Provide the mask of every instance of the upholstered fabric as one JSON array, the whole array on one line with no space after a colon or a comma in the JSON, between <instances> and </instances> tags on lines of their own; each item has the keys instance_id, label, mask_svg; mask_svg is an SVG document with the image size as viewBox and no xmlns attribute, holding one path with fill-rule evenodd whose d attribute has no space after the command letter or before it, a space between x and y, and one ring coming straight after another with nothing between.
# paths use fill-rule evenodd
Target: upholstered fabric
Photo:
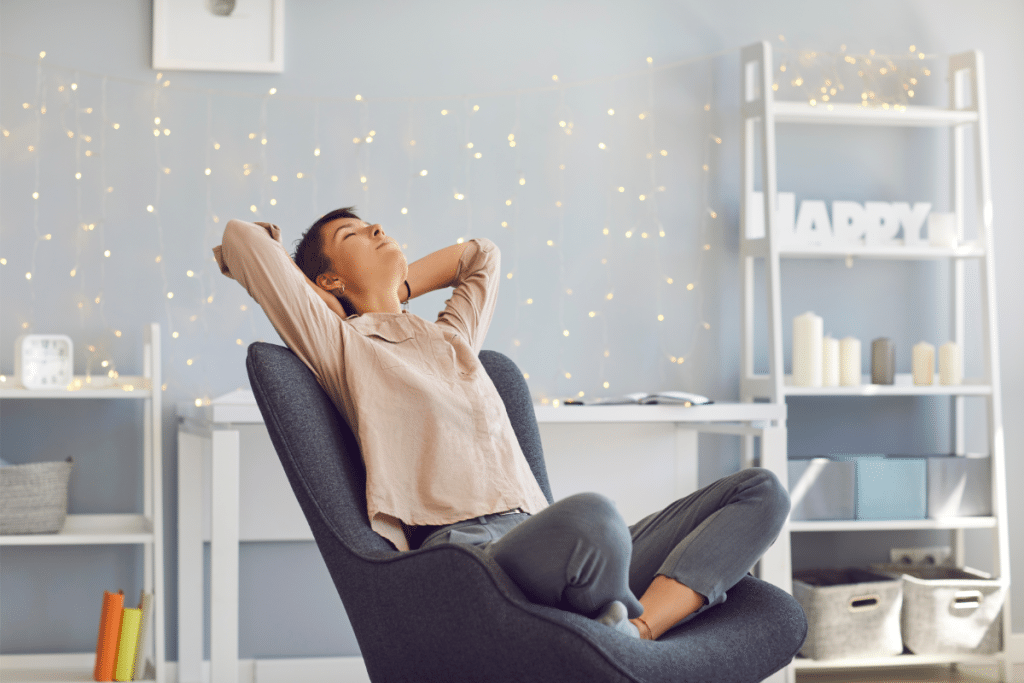
<instances>
[{"instance_id":1,"label":"upholstered fabric","mask_svg":"<svg viewBox=\"0 0 1024 683\"><path fill-rule=\"evenodd\" d=\"M354 436L312 374L290 350L260 341L249 346L247 367L254 394L288 478L309 523L349 617L372 681L455 681L589 681L754 683L787 665L803 644L808 624L796 599L776 587L748 575L729 591L727 602L651 642L628 638L583 616L531 603L494 561L472 546L449 544L402 553L370 528L366 515L365 476ZM484 350L479 357L503 399L521 447L547 499L553 502L530 393L517 366L503 354Z\"/></svg>"}]
</instances>

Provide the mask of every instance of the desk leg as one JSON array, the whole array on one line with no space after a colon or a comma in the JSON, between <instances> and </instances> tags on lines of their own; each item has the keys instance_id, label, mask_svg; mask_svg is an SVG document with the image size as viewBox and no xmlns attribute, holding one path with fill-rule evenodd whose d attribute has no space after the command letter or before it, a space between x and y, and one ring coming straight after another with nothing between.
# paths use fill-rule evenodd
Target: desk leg
<instances>
[{"instance_id":1,"label":"desk leg","mask_svg":"<svg viewBox=\"0 0 1024 683\"><path fill-rule=\"evenodd\" d=\"M698 431L676 422L675 429L676 442L675 483L675 494L678 499L696 491L698 487Z\"/></svg>"},{"instance_id":2,"label":"desk leg","mask_svg":"<svg viewBox=\"0 0 1024 683\"><path fill-rule=\"evenodd\" d=\"M788 518L776 541L765 553L760 561L760 578L781 588L792 594L791 546L790 541L789 522ZM787 442L787 431L785 427L765 427L762 433L761 454L761 466L774 472L788 491ZM795 683L795 668L791 665L766 679L766 683Z\"/></svg>"},{"instance_id":3,"label":"desk leg","mask_svg":"<svg viewBox=\"0 0 1024 683\"><path fill-rule=\"evenodd\" d=\"M202 522L203 448L208 439L179 430L178 435L178 682L183 683L200 683L204 636L203 599L203 545Z\"/></svg>"},{"instance_id":4,"label":"desk leg","mask_svg":"<svg viewBox=\"0 0 1024 683\"><path fill-rule=\"evenodd\" d=\"M791 550L788 518L776 541L765 553L760 562L760 577L792 594ZM774 472L788 491L788 472L786 460L786 427L769 427L764 429L762 435L761 466Z\"/></svg>"},{"instance_id":5,"label":"desk leg","mask_svg":"<svg viewBox=\"0 0 1024 683\"><path fill-rule=\"evenodd\" d=\"M237 430L218 430L213 433L213 445L211 487L211 576L210 683L238 683L239 553L239 435Z\"/></svg>"}]
</instances>

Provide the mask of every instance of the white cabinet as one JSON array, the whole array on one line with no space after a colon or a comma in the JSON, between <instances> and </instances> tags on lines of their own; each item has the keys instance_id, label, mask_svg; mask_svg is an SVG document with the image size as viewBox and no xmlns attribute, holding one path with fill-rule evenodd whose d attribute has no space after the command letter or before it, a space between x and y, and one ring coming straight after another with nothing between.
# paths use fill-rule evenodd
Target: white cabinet
<instances>
[{"instance_id":1,"label":"white cabinet","mask_svg":"<svg viewBox=\"0 0 1024 683\"><path fill-rule=\"evenodd\" d=\"M67 389L34 390L12 387L12 378L0 385L0 399L8 401L50 399L85 400L142 400L144 404L143 432L144 508L142 514L69 514L61 531L50 534L1 535L0 546L114 545L128 544L144 546L144 590L153 593L152 644L146 658L155 670L157 683L165 682L164 589L161 440L161 390L159 325L154 323L145 328L143 371L142 376L119 376L114 383L97 388L83 377L77 377ZM83 653L61 653L34 655L4 655L0 663L0 679L5 683L25 681L61 683L92 680L95 651ZM102 594L95 596L97 631L102 600ZM136 596L126 596L126 606L134 606Z\"/></svg>"},{"instance_id":2,"label":"white cabinet","mask_svg":"<svg viewBox=\"0 0 1024 683\"><path fill-rule=\"evenodd\" d=\"M771 45L766 42L745 47L741 57L741 116L742 154L740 249L742 286L742 317L741 400L747 402L760 398L783 404L789 396L856 396L868 400L876 396L948 396L954 413L954 452L965 455L964 422L965 397L982 397L987 408L987 433L992 471L992 516L935 520L791 522L788 533L949 529L954 556L961 566L964 562L964 529L990 529L993 535L993 565L996 577L1010 581L1005 472L993 250L993 228L983 56L976 50L949 57L949 108L918 106L872 107L853 104L774 101ZM798 258L835 260L880 259L949 261L953 287L949 301L951 337L968 356L983 357L984 375L966 379L962 385L914 386L909 375L897 375L894 385L870 385L870 375L860 387L794 387L791 377L784 375L783 326L791 323L781 319L780 270L784 261ZM957 246L832 244L828 246L795 246L783 237L777 213L776 125L791 124L798 133L804 125L826 126L838 135L848 126L944 127L950 129L950 211L956 215ZM1003 610L1004 650L991 657L902 655L881 660L850 660L825 662L797 659L792 667L798 670L947 663L997 663L1006 681L1010 672L1005 640L1011 634L1008 597ZM754 259L763 259L767 309L768 375L754 375ZM965 348L965 288L964 263L969 260L977 261L981 325L981 348ZM974 169L975 211L965 216L965 165ZM747 203L761 201L765 230L747 224ZM965 159L965 136L971 133L972 160ZM976 239L964 240L965 224L975 229ZM762 187L753 186L757 171ZM785 482L786 472L777 472ZM753 455L748 443L747 458Z\"/></svg>"}]
</instances>

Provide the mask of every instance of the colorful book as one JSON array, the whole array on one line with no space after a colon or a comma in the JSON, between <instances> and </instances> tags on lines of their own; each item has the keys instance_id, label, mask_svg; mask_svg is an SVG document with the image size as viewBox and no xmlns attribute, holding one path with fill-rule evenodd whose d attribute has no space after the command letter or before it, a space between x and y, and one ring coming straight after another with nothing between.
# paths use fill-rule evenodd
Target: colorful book
<instances>
[{"instance_id":1,"label":"colorful book","mask_svg":"<svg viewBox=\"0 0 1024 683\"><path fill-rule=\"evenodd\" d=\"M141 611L141 618L135 656L135 669L133 680L142 680L153 677L147 675L146 670L146 650L152 618L152 606L153 594L142 590L140 597L139 608Z\"/></svg>"},{"instance_id":2,"label":"colorful book","mask_svg":"<svg viewBox=\"0 0 1024 683\"><path fill-rule=\"evenodd\" d=\"M115 593L104 591L94 670L94 681L113 681L116 665L122 619L121 614L123 608L124 594L122 590Z\"/></svg>"},{"instance_id":3,"label":"colorful book","mask_svg":"<svg viewBox=\"0 0 1024 683\"><path fill-rule=\"evenodd\" d=\"M135 665L135 657L141 619L141 608L123 608L122 613L121 631L119 639L117 662L114 679L116 681L132 681Z\"/></svg>"}]
</instances>

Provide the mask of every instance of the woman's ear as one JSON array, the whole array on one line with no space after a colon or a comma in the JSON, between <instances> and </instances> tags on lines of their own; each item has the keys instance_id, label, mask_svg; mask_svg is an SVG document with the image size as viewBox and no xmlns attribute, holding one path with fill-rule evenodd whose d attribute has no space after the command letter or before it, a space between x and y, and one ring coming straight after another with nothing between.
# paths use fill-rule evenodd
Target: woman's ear
<instances>
[{"instance_id":1,"label":"woman's ear","mask_svg":"<svg viewBox=\"0 0 1024 683\"><path fill-rule=\"evenodd\" d=\"M338 290L344 291L344 285L335 276L325 273L323 273L317 276L316 284L321 288L337 296L340 292Z\"/></svg>"}]
</instances>

